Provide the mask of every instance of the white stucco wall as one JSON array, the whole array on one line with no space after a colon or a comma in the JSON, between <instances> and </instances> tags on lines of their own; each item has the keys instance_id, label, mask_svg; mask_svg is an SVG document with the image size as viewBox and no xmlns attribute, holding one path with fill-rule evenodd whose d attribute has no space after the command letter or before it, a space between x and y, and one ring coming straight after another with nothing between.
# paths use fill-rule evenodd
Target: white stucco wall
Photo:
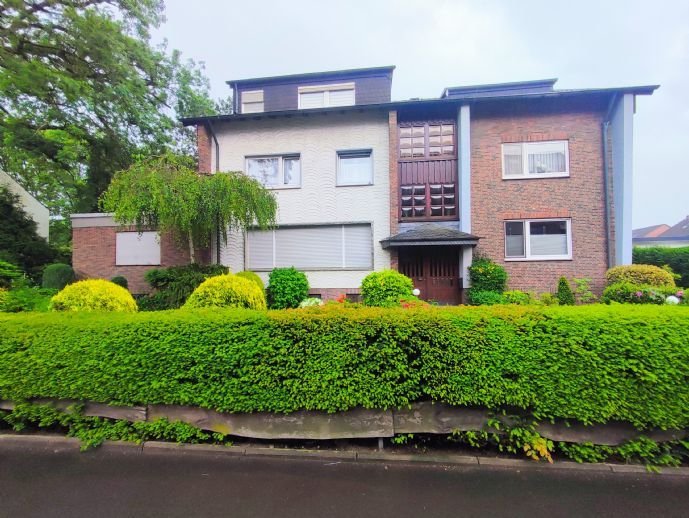
<instances>
[{"instance_id":1,"label":"white stucco wall","mask_svg":"<svg viewBox=\"0 0 689 518\"><path fill-rule=\"evenodd\" d=\"M4 172L0 170L0 185L6 186L10 191L19 196L21 204L29 216L37 223L37 234L47 239L49 236L49 210L24 189L21 185Z\"/></svg>"},{"instance_id":2,"label":"white stucco wall","mask_svg":"<svg viewBox=\"0 0 689 518\"><path fill-rule=\"evenodd\" d=\"M313 224L359 222L371 222L373 232L374 270L390 267L389 253L381 248L379 241L389 236L389 141L387 112L364 112L365 113L316 114L286 118L234 121L215 126L220 150L220 170L245 170L245 156L280 154L300 154L302 179L300 188L274 190L278 200L278 224ZM336 186L337 151L349 149L372 149L374 183L369 186ZM330 271L306 271L312 288L356 288L370 271ZM242 236L234 233L221 251L221 262L235 271L244 269L244 245ZM262 277L267 280L267 272Z\"/></svg>"}]
</instances>

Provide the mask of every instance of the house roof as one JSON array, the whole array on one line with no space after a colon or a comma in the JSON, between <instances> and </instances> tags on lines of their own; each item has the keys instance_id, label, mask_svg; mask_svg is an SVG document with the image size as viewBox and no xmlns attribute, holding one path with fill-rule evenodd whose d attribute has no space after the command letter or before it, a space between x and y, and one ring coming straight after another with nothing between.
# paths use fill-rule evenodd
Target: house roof
<instances>
[{"instance_id":1,"label":"house roof","mask_svg":"<svg viewBox=\"0 0 689 518\"><path fill-rule=\"evenodd\" d=\"M478 243L479 237L451 228L431 223L421 224L409 230L398 233L383 240L381 242L383 248L427 245L467 245L474 246Z\"/></svg>"},{"instance_id":2,"label":"house roof","mask_svg":"<svg viewBox=\"0 0 689 518\"><path fill-rule=\"evenodd\" d=\"M529 93L550 92L554 91L554 85L557 79L550 79L514 82L449 87L445 88L441 94L441 98L454 97L458 96L465 97L473 96L480 97L500 94L507 95L515 95L521 93Z\"/></svg>"},{"instance_id":3,"label":"house roof","mask_svg":"<svg viewBox=\"0 0 689 518\"><path fill-rule=\"evenodd\" d=\"M337 76L350 75L355 76L380 74L382 73L391 74L394 70L396 66L384 66L380 67L359 68L318 72L304 73L254 78L247 78L243 79L226 81L229 86L257 83L287 82L295 80L325 78L332 76Z\"/></svg>"},{"instance_id":4,"label":"house roof","mask_svg":"<svg viewBox=\"0 0 689 518\"><path fill-rule=\"evenodd\" d=\"M667 238L689 238L689 215L687 217L679 222L675 225L671 227L660 235L660 237Z\"/></svg>"},{"instance_id":5,"label":"house roof","mask_svg":"<svg viewBox=\"0 0 689 518\"><path fill-rule=\"evenodd\" d=\"M632 230L632 237L634 238L657 237L664 233L666 230L670 229L670 226L666 224L659 224Z\"/></svg>"}]
</instances>

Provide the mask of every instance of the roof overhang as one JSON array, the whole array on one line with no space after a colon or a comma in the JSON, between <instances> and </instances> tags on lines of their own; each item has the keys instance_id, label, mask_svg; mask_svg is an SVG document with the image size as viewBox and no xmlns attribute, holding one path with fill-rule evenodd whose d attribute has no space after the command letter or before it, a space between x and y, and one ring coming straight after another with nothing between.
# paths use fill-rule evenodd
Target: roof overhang
<instances>
[{"instance_id":1,"label":"roof overhang","mask_svg":"<svg viewBox=\"0 0 689 518\"><path fill-rule=\"evenodd\" d=\"M454 229L431 223L425 223L404 231L380 241L383 249L391 248L429 246L476 246L480 237Z\"/></svg>"}]
</instances>

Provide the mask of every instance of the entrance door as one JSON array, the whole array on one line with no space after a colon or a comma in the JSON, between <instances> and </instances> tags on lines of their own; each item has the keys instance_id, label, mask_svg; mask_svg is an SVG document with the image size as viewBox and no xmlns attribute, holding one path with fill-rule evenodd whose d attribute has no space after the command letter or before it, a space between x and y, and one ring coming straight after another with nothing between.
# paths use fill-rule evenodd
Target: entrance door
<instances>
[{"instance_id":1,"label":"entrance door","mask_svg":"<svg viewBox=\"0 0 689 518\"><path fill-rule=\"evenodd\" d=\"M399 250L399 271L413 280L415 288L421 290L420 299L437 302L441 304L459 304L460 300L459 255L459 247L415 247L407 249L403 248Z\"/></svg>"}]
</instances>

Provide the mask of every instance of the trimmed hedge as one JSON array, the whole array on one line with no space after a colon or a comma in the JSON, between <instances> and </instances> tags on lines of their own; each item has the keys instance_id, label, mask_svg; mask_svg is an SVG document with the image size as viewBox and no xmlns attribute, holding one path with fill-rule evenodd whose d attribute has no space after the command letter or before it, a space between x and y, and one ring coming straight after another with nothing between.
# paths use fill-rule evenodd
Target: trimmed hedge
<instances>
[{"instance_id":1,"label":"trimmed hedge","mask_svg":"<svg viewBox=\"0 0 689 518\"><path fill-rule=\"evenodd\" d=\"M294 311L206 310L127 314L82 314L0 315L0 398L17 401L40 397L83 400L121 404L170 404L193 405L230 412L317 410L332 412L358 407L383 408L400 406L422 399L494 409L519 409L540 419L569 418L586 422L626 421L640 427L686 428L689 424L689 309L685 307L630 306L526 307L521 306L399 309L357 308L328 305Z\"/></svg>"},{"instance_id":2,"label":"trimmed hedge","mask_svg":"<svg viewBox=\"0 0 689 518\"><path fill-rule=\"evenodd\" d=\"M362 281L361 286L361 295L362 301L366 306L389 307L398 306L401 300L414 298L413 293L414 286L412 280L408 277L394 270L388 269L368 274Z\"/></svg>"},{"instance_id":3,"label":"trimmed hedge","mask_svg":"<svg viewBox=\"0 0 689 518\"><path fill-rule=\"evenodd\" d=\"M42 277L42 288L49 289L62 290L69 284L75 281L75 273L73 269L70 265L62 263L54 263L45 267Z\"/></svg>"},{"instance_id":4,"label":"trimmed hedge","mask_svg":"<svg viewBox=\"0 0 689 518\"><path fill-rule=\"evenodd\" d=\"M232 274L225 274L208 278L196 288L187 300L183 308L187 309L212 307L223 308L243 308L261 310L266 310L266 301L264 293L254 281Z\"/></svg>"},{"instance_id":5,"label":"trimmed hedge","mask_svg":"<svg viewBox=\"0 0 689 518\"><path fill-rule=\"evenodd\" d=\"M93 311L128 312L136 312L138 308L134 299L128 290L112 282L101 279L87 279L70 284L51 298L50 306L53 311L64 311L87 312Z\"/></svg>"},{"instance_id":6,"label":"trimmed hedge","mask_svg":"<svg viewBox=\"0 0 689 518\"><path fill-rule=\"evenodd\" d=\"M678 285L689 288L689 246L673 248L669 247L635 247L633 250L633 262L636 264L648 264L661 267L665 265L670 266L675 273L681 275Z\"/></svg>"},{"instance_id":7,"label":"trimmed hedge","mask_svg":"<svg viewBox=\"0 0 689 518\"><path fill-rule=\"evenodd\" d=\"M622 265L611 268L606 272L606 279L608 286L620 282L628 282L639 285L643 285L675 288L675 282L673 274L657 266L640 264L634 264L632 265Z\"/></svg>"}]
</instances>

